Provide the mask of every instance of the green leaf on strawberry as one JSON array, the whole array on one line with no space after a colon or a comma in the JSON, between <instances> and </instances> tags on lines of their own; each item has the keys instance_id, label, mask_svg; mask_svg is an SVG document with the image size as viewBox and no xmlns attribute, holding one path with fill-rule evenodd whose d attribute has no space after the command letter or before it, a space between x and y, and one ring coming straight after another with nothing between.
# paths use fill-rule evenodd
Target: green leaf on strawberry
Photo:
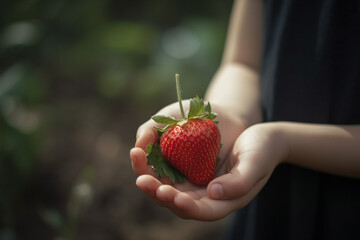
<instances>
[{"instance_id":1,"label":"green leaf on strawberry","mask_svg":"<svg viewBox=\"0 0 360 240\"><path fill-rule=\"evenodd\" d=\"M171 125L175 124L179 122L180 121L175 119L175 118L162 115L155 115L157 116L153 116L152 119L156 122L160 124L164 124Z\"/></svg>"},{"instance_id":2,"label":"green leaf on strawberry","mask_svg":"<svg viewBox=\"0 0 360 240\"><path fill-rule=\"evenodd\" d=\"M161 115L157 115L152 117L152 119L157 123L167 125L163 128L160 128L155 126L155 130L156 128L159 132L163 132L166 131L169 127L176 124L180 122L182 120L176 120L175 118L167 116Z\"/></svg>"},{"instance_id":3,"label":"green leaf on strawberry","mask_svg":"<svg viewBox=\"0 0 360 240\"><path fill-rule=\"evenodd\" d=\"M200 116L204 109L204 101L197 96L196 97L196 98L191 99L190 102L190 109L188 114L188 118L195 118Z\"/></svg>"}]
</instances>

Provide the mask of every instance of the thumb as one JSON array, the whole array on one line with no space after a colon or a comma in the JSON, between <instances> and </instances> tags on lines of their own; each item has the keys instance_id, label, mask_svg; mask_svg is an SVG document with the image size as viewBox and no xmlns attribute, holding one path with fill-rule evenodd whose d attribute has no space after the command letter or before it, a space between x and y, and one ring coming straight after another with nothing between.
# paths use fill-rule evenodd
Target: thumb
<instances>
[{"instance_id":1,"label":"thumb","mask_svg":"<svg viewBox=\"0 0 360 240\"><path fill-rule=\"evenodd\" d=\"M270 174L264 174L258 167L254 166L256 164L251 164L252 161L247 161L244 159L242 159L241 163L236 164L230 172L214 179L208 186L207 189L208 196L213 199L230 200L243 197L254 197L261 189L265 184L270 176Z\"/></svg>"},{"instance_id":2,"label":"thumb","mask_svg":"<svg viewBox=\"0 0 360 240\"><path fill-rule=\"evenodd\" d=\"M251 183L249 183L243 175L238 172L234 171L229 173L228 173L217 178L212 181L207 188L208 196L213 199L218 199L227 200L237 198L243 196L248 193L251 187Z\"/></svg>"}]
</instances>

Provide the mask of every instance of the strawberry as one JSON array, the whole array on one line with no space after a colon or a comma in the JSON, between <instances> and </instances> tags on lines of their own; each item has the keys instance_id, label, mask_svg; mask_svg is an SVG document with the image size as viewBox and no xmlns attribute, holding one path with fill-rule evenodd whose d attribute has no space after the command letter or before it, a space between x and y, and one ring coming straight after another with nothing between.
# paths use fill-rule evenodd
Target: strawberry
<instances>
[{"instance_id":1,"label":"strawberry","mask_svg":"<svg viewBox=\"0 0 360 240\"><path fill-rule=\"evenodd\" d=\"M181 126L176 124L165 132L161 137L160 146L163 155L168 162L186 176L188 180L196 184L201 185L207 184L213 177L215 172L217 158L220 148L220 133L217 126L212 120L208 119L195 118L187 121L187 123Z\"/></svg>"},{"instance_id":2,"label":"strawberry","mask_svg":"<svg viewBox=\"0 0 360 240\"><path fill-rule=\"evenodd\" d=\"M204 101L198 97L190 100L190 108L186 117L182 105L179 82L179 78L177 73L176 77L178 97L182 119L174 119L176 118L160 115L151 117L155 122L167 125L163 128L157 128L160 137L158 145L150 144L147 149L148 164L152 165L160 179L166 174L173 182L177 181L182 182L184 181L182 174L191 182L198 185L205 185L209 183L214 175L221 144L221 138L219 130L213 119L217 117L211 110L210 102L205 106Z\"/></svg>"}]
</instances>

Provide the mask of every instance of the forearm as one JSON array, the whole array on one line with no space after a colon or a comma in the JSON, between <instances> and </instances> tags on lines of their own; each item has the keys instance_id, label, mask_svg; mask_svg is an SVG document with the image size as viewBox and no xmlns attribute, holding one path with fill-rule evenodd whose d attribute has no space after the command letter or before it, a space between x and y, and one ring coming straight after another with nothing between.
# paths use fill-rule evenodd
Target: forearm
<instances>
[{"instance_id":1,"label":"forearm","mask_svg":"<svg viewBox=\"0 0 360 240\"><path fill-rule=\"evenodd\" d=\"M360 178L360 125L342 126L336 125L314 124L291 123L285 122L280 122L275 124L282 137L283 143L287 145L288 157L284 161L289 163L307 168L332 174L350 177Z\"/></svg>"},{"instance_id":2,"label":"forearm","mask_svg":"<svg viewBox=\"0 0 360 240\"><path fill-rule=\"evenodd\" d=\"M262 117L260 105L260 97L259 76L257 72L250 68L239 63L227 63L222 65L219 69L210 85L206 94L205 99L230 111L242 120L245 126L247 127L262 121Z\"/></svg>"}]
</instances>

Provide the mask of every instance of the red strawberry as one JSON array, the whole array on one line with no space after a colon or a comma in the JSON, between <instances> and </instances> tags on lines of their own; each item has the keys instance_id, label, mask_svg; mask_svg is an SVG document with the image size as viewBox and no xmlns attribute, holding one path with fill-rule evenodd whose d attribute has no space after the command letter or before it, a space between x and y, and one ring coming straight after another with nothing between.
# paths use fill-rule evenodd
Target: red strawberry
<instances>
[{"instance_id":1,"label":"red strawberry","mask_svg":"<svg viewBox=\"0 0 360 240\"><path fill-rule=\"evenodd\" d=\"M178 181L182 182L185 179L174 169L176 169L186 176L189 181L199 185L204 185L210 182L214 175L218 156L220 150L221 140L219 129L213 119L216 118L216 114L211 112L211 107L209 102L205 107L204 101L197 97L190 100L190 106L189 113L185 116L182 105L178 75L176 75L178 98L181 112L183 119L178 120L174 118L161 115L151 117L156 122L167 126L163 128L158 128L160 139L159 144L160 146L149 144L147 150L148 164L152 165L160 179L166 174L173 182Z\"/></svg>"},{"instance_id":2,"label":"red strawberry","mask_svg":"<svg viewBox=\"0 0 360 240\"><path fill-rule=\"evenodd\" d=\"M196 184L203 185L208 183L214 176L218 154L220 149L220 133L215 123L209 119L195 118L197 119L188 120L188 122L181 126L179 125L175 125L162 134L160 143L160 147L163 155L168 162L186 176L188 180Z\"/></svg>"}]
</instances>

